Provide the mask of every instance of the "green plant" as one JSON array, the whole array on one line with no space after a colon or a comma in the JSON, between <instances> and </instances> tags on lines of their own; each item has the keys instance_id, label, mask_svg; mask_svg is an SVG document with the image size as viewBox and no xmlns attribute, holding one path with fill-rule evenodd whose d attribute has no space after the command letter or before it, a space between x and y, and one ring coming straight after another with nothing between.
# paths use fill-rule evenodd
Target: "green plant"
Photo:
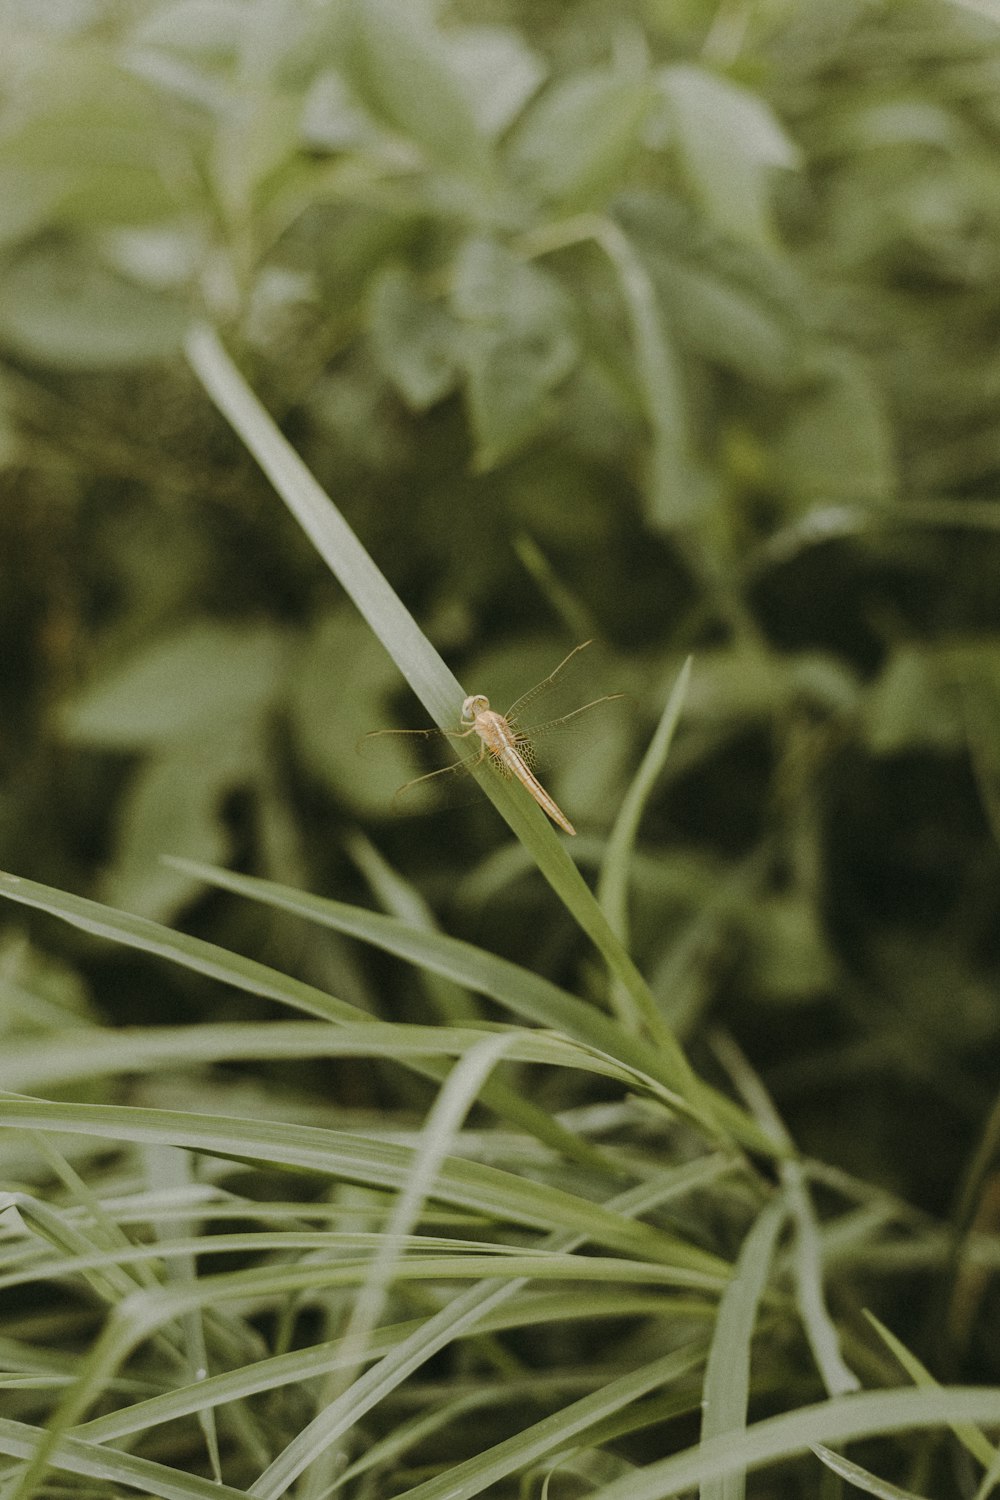
<instances>
[{"instance_id":1,"label":"green plant","mask_svg":"<svg viewBox=\"0 0 1000 1500\"><path fill-rule=\"evenodd\" d=\"M996 25L986 8L959 3L563 6L280 0L83 1L26 9L10 0L3 25L0 459L16 500L0 520L3 638L26 641L4 682L3 879L1 1141L5 1168L3 1493L644 1496L833 1493L988 1495L998 1471L994 1272L997 585L995 549ZM467 685L511 690L591 633L614 649L606 691L628 690L634 705L607 757L568 757L555 769L583 832L570 851L514 786L482 784L517 839L499 849L493 808L458 823L394 816L390 792L414 770L355 755L363 731L413 719L399 677L449 727ZM273 505L259 465L314 546Z\"/></svg>"},{"instance_id":2,"label":"green plant","mask_svg":"<svg viewBox=\"0 0 1000 1500\"><path fill-rule=\"evenodd\" d=\"M763 1100L759 1126L707 1091L691 1072L600 910L573 871L544 815L516 788L486 776L482 782L605 957L628 1003L614 1021L513 965L402 919L385 918L253 879L188 864L187 873L375 943L542 1026L423 1027L366 1022L345 1003L194 940L8 875L0 894L315 1015L326 1023L161 1029L131 1037L119 1066L151 1068L159 1059L369 1055L442 1078L441 1059L456 1058L413 1141L399 1144L368 1125L362 1132L111 1105L56 1104L7 1095L3 1124L31 1133L69 1190L70 1204L55 1211L24 1190L6 1200L17 1218L8 1286L82 1275L111 1313L92 1349L77 1356L45 1434L18 1422L0 1424L0 1442L12 1458L30 1458L12 1494L35 1493L47 1466L171 1496L210 1493L201 1482L103 1445L189 1414L198 1417L217 1492L278 1497L303 1476L314 1493L373 1475L384 1485L411 1445L479 1402L502 1400L511 1370L493 1362L486 1337L479 1401L466 1390L445 1405L432 1380L418 1408L424 1416L357 1446L366 1418L441 1351L530 1317L539 1281L565 1288L542 1317L564 1319L584 1284L614 1285L608 1316L645 1318L644 1341L656 1356L519 1432L398 1493L472 1496L539 1463L567 1463L601 1495L670 1496L698 1481L706 1492L741 1484L749 1466L820 1443L950 1420L992 1468L992 1450L972 1423L995 1417L1000 1391L962 1389L858 1393L822 1299L822 1250L805 1174ZM192 358L411 681L424 658L434 691L431 650L205 332L192 341ZM499 1065L512 1062L595 1074L625 1086L647 1115L642 1154L596 1144L491 1079ZM763 1309L780 1322L799 1316L827 1385L827 1401L747 1428L750 1340ZM317 1411L243 1488L221 1487L222 1467L252 1467L251 1449L273 1445L274 1430L245 1407L251 1393L301 1379L306 1370L327 1376ZM637 1471L619 1460L617 1480L595 1438L636 1431L698 1407L697 1373L705 1362L703 1444ZM115 1212L41 1133L54 1131L134 1147L146 1169ZM671 1206L711 1186L737 1219L758 1210L736 1268L673 1226ZM266 1356L243 1309L279 1311L288 1300L300 1311L315 1302L342 1334L298 1354ZM331 1183L318 1212L327 1229L311 1229L316 1204L254 1202L225 1183L226 1161L258 1174L283 1168ZM464 1154L464 1120L478 1100L519 1130L502 1147L512 1164L534 1137L542 1149L527 1172L493 1167ZM61 1082L116 1068L104 1041L89 1049L71 1035L68 1045L53 1037L12 1064ZM795 1220L794 1299L767 1291L784 1220ZM734 1137L786 1160L777 1197L746 1163ZM192 1151L224 1166L214 1185L196 1183L187 1160ZM124 1408L113 1394L137 1349L148 1351ZM270 1226L206 1234L204 1221L236 1216ZM206 1274L196 1258L249 1256L247 1267ZM443 1208L466 1233L431 1235ZM135 1244L121 1221L143 1221L152 1242ZM408 1308L418 1315L400 1327L381 1320ZM215 1410L222 1402L233 1426L220 1436ZM662 1152L692 1159L666 1169L655 1162ZM630 838L612 841L613 858L627 861ZM211 1378L206 1365L222 1359L235 1368ZM112 1401L109 1415L84 1420L95 1404ZM362 1190L359 1200L336 1201L351 1182ZM180 1192L159 1201L163 1174ZM357 1213L375 1230L344 1229ZM451 1284L472 1277L473 1288L455 1294ZM587 1316L602 1311L588 1292Z\"/></svg>"}]
</instances>

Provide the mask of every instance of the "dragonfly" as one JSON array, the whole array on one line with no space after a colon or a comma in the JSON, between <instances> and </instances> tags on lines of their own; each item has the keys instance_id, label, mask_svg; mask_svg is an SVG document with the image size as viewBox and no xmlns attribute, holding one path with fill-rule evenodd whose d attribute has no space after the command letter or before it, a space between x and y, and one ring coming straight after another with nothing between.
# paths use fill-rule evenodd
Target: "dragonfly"
<instances>
[{"instance_id":1,"label":"dragonfly","mask_svg":"<svg viewBox=\"0 0 1000 1500\"><path fill-rule=\"evenodd\" d=\"M537 741L551 733L575 727L577 720L599 706L625 697L621 693L602 695L561 716L538 723L531 722L531 711L544 704L553 691L562 687L579 657L593 642L587 640L573 649L549 675L516 700L504 714L492 708L485 694L471 694L463 699L460 730L436 730L375 731L371 738L387 735L415 736L427 739L465 740L478 737L478 751L453 764L427 773L406 783L396 795L403 796L416 786L431 782L450 784L469 775L476 768L488 764L504 778L515 777L556 826L572 836L577 831L533 772Z\"/></svg>"}]
</instances>

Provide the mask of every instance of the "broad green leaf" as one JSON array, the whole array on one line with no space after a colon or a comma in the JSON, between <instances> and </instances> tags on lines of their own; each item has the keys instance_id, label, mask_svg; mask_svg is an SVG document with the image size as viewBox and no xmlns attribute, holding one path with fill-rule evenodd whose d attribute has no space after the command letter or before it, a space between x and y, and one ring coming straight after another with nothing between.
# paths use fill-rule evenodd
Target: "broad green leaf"
<instances>
[{"instance_id":1,"label":"broad green leaf","mask_svg":"<svg viewBox=\"0 0 1000 1500\"><path fill-rule=\"evenodd\" d=\"M191 223L182 223L176 220L149 226L127 227L105 231L101 237L101 253L109 267L145 286L158 290L184 289L191 284L201 264L206 247L199 228Z\"/></svg>"},{"instance_id":2,"label":"broad green leaf","mask_svg":"<svg viewBox=\"0 0 1000 1500\"><path fill-rule=\"evenodd\" d=\"M754 984L767 999L777 1002L808 1000L835 983L836 968L821 927L814 898L801 888L767 894L755 901L752 924L748 930L750 975Z\"/></svg>"},{"instance_id":3,"label":"broad green leaf","mask_svg":"<svg viewBox=\"0 0 1000 1500\"><path fill-rule=\"evenodd\" d=\"M811 378L794 405L781 439L780 456L786 483L802 504L830 496L842 502L860 501L885 504L896 498L898 486L894 433L886 400L869 362L847 350L828 350L820 357Z\"/></svg>"},{"instance_id":4,"label":"broad green leaf","mask_svg":"<svg viewBox=\"0 0 1000 1500\"><path fill-rule=\"evenodd\" d=\"M228 855L230 841L221 817L224 796L242 783L262 746L245 743L248 729L237 733L236 755L227 754L228 747L221 737L204 747L188 742L154 755L136 774L120 802L113 861L100 882L100 893L106 901L154 919L170 920L193 895L197 885L161 859L165 851L224 862Z\"/></svg>"},{"instance_id":5,"label":"broad green leaf","mask_svg":"<svg viewBox=\"0 0 1000 1500\"><path fill-rule=\"evenodd\" d=\"M162 218L177 207L162 170L162 119L155 93L123 72L106 49L78 41L71 46L50 45L38 50L29 64L11 78L12 96L0 128L0 180L12 194L10 207L4 195L4 221L12 211L15 223L28 228L31 218L99 227L148 222ZM3 238L15 238L9 225L4 225Z\"/></svg>"},{"instance_id":6,"label":"broad green leaf","mask_svg":"<svg viewBox=\"0 0 1000 1500\"><path fill-rule=\"evenodd\" d=\"M145 10L129 33L126 59L136 72L155 81L159 87L208 107L217 118L226 118L230 105L252 92L261 100L268 93L284 93L290 99L315 72L317 57L338 47L339 0L321 8L301 4L299 0L256 0L249 6L242 0L166 0Z\"/></svg>"},{"instance_id":7,"label":"broad green leaf","mask_svg":"<svg viewBox=\"0 0 1000 1500\"><path fill-rule=\"evenodd\" d=\"M781 260L751 244L726 239L676 194L634 187L617 198L615 210L654 281L672 333L681 347L767 387L786 388L798 373L806 321L803 312L803 288L795 272Z\"/></svg>"},{"instance_id":8,"label":"broad green leaf","mask_svg":"<svg viewBox=\"0 0 1000 1500\"><path fill-rule=\"evenodd\" d=\"M646 464L647 505L652 522L664 530L675 530L703 518L713 499L711 481L692 450L687 394L680 364L653 281L631 239L615 220L587 216L582 222L581 238L592 238L611 262L617 276L629 326L643 413L650 427L651 442Z\"/></svg>"},{"instance_id":9,"label":"broad green leaf","mask_svg":"<svg viewBox=\"0 0 1000 1500\"><path fill-rule=\"evenodd\" d=\"M352 0L352 38L349 61L352 80L372 111L399 133L422 146L431 164L483 173L488 168L489 153L461 76L437 28L428 0L408 0L404 6L394 0Z\"/></svg>"},{"instance_id":10,"label":"broad green leaf","mask_svg":"<svg viewBox=\"0 0 1000 1500\"><path fill-rule=\"evenodd\" d=\"M165 48L199 60L232 65L239 54L241 37L247 25L247 9L241 0L175 0L150 9L133 31L132 40L136 45Z\"/></svg>"},{"instance_id":11,"label":"broad green leaf","mask_svg":"<svg viewBox=\"0 0 1000 1500\"><path fill-rule=\"evenodd\" d=\"M529 48L523 36L512 27L484 25L457 27L442 33L441 40L466 93L469 105L483 134L492 139L503 132L513 121L544 78L546 69L540 57Z\"/></svg>"},{"instance_id":12,"label":"broad green leaf","mask_svg":"<svg viewBox=\"0 0 1000 1500\"><path fill-rule=\"evenodd\" d=\"M670 323L679 341L708 359L766 387L788 387L797 371L799 352L787 318L783 318L777 309L712 269L698 267L667 256L659 256L652 266Z\"/></svg>"},{"instance_id":13,"label":"broad green leaf","mask_svg":"<svg viewBox=\"0 0 1000 1500\"><path fill-rule=\"evenodd\" d=\"M642 127L655 97L650 84L644 79L621 78L604 69L574 74L555 83L526 111L509 144L511 167L537 195L569 209L596 205L618 185L641 146Z\"/></svg>"},{"instance_id":14,"label":"broad green leaf","mask_svg":"<svg viewBox=\"0 0 1000 1500\"><path fill-rule=\"evenodd\" d=\"M408 405L415 411L424 411L453 390L457 379L455 326L440 303L421 294L415 279L403 266L391 266L374 280L371 296L371 339L379 362Z\"/></svg>"},{"instance_id":15,"label":"broad green leaf","mask_svg":"<svg viewBox=\"0 0 1000 1500\"><path fill-rule=\"evenodd\" d=\"M3 0L0 4L0 19L13 30L12 22L23 29L22 42L25 36L49 38L64 37L78 39L84 37L93 27L100 10L100 0L54 0L50 3L25 6L18 0Z\"/></svg>"},{"instance_id":16,"label":"broad green leaf","mask_svg":"<svg viewBox=\"0 0 1000 1500\"><path fill-rule=\"evenodd\" d=\"M282 685L287 659L286 644L280 633L268 626L238 627L199 620L172 636L152 643L104 680L99 680L65 712L64 731L75 742L125 750L153 749L213 734L221 736L241 731L268 711Z\"/></svg>"},{"instance_id":17,"label":"broad green leaf","mask_svg":"<svg viewBox=\"0 0 1000 1500\"><path fill-rule=\"evenodd\" d=\"M682 371L650 274L628 236L616 221L595 215L584 215L540 232L529 241L535 256L581 242L593 241L612 264L625 310L635 367L639 409L650 427L650 444L642 462L647 509L653 523L664 530L675 530L703 518L717 496L718 486L692 451L687 399Z\"/></svg>"},{"instance_id":18,"label":"broad green leaf","mask_svg":"<svg viewBox=\"0 0 1000 1500\"><path fill-rule=\"evenodd\" d=\"M924 745L948 749L956 747L963 739L958 700L933 654L917 646L901 645L891 655L882 673L869 690L864 708L864 720L867 742L876 754L889 755Z\"/></svg>"},{"instance_id":19,"label":"broad green leaf","mask_svg":"<svg viewBox=\"0 0 1000 1500\"><path fill-rule=\"evenodd\" d=\"M842 152L850 155L859 150L895 146L925 146L950 153L962 144L962 132L955 115L943 105L926 98L901 96L893 99L881 99L871 104L852 104L841 111L832 110L825 121L821 149L824 154Z\"/></svg>"},{"instance_id":20,"label":"broad green leaf","mask_svg":"<svg viewBox=\"0 0 1000 1500\"><path fill-rule=\"evenodd\" d=\"M308 770L367 815L385 815L395 793L421 771L411 741L387 733L369 741L367 735L402 726L389 714L389 700L398 680L391 664L368 629L353 611L341 610L314 626L297 657L289 686L289 704L294 741ZM426 806L428 800L415 789L413 806L417 811ZM418 724L420 728L424 718L417 709Z\"/></svg>"},{"instance_id":21,"label":"broad green leaf","mask_svg":"<svg viewBox=\"0 0 1000 1500\"><path fill-rule=\"evenodd\" d=\"M794 678L787 663L775 654L750 649L722 647L698 652L685 701L685 716L687 720L708 725L733 725L749 720L769 718L787 702L795 687Z\"/></svg>"},{"instance_id":22,"label":"broad green leaf","mask_svg":"<svg viewBox=\"0 0 1000 1500\"><path fill-rule=\"evenodd\" d=\"M187 310L182 302L117 275L104 264L89 247L54 244L44 248L35 247L0 273L0 343L30 359L68 369L118 369L164 358L179 348L187 323Z\"/></svg>"},{"instance_id":23,"label":"broad green leaf","mask_svg":"<svg viewBox=\"0 0 1000 1500\"><path fill-rule=\"evenodd\" d=\"M775 235L771 220L769 171L777 166L788 168L798 165L799 153L762 97L704 68L689 64L676 64L660 71L657 81L670 105L674 120L679 155L691 188L717 228L737 239L746 239L765 248L774 245Z\"/></svg>"},{"instance_id":24,"label":"broad green leaf","mask_svg":"<svg viewBox=\"0 0 1000 1500\"><path fill-rule=\"evenodd\" d=\"M47 172L39 172L14 159L4 160L0 151L0 201L4 205L0 220L0 247L5 249L30 236L47 224L60 218L60 211L73 186L74 175L65 163Z\"/></svg>"},{"instance_id":25,"label":"broad green leaf","mask_svg":"<svg viewBox=\"0 0 1000 1500\"><path fill-rule=\"evenodd\" d=\"M211 155L213 185L219 200L234 223L241 224L252 215L253 210L281 183L282 175L295 160L299 148L301 132L301 101L296 97L261 90L249 97L242 97L230 107L225 120L214 136Z\"/></svg>"},{"instance_id":26,"label":"broad green leaf","mask_svg":"<svg viewBox=\"0 0 1000 1500\"><path fill-rule=\"evenodd\" d=\"M543 429L550 419L549 397L572 369L579 355L569 299L556 279L537 267L522 262L496 241L476 237L466 242L459 253L454 272L452 306L461 326L455 351L465 370L467 399L480 468L488 468L509 457Z\"/></svg>"},{"instance_id":27,"label":"broad green leaf","mask_svg":"<svg viewBox=\"0 0 1000 1500\"><path fill-rule=\"evenodd\" d=\"M241 57L248 34L253 31L267 0L255 5L253 17L242 0L168 0L135 16L136 23L121 53L122 64L135 76L151 84L162 96L179 101L216 120L224 120L233 101ZM263 70L256 69L258 80L264 76Z\"/></svg>"},{"instance_id":28,"label":"broad green leaf","mask_svg":"<svg viewBox=\"0 0 1000 1500\"><path fill-rule=\"evenodd\" d=\"M301 129L304 142L309 148L334 152L343 152L377 146L385 136L382 127L365 106L342 73L330 69L317 76L307 92L302 110Z\"/></svg>"},{"instance_id":29,"label":"broad green leaf","mask_svg":"<svg viewBox=\"0 0 1000 1500\"><path fill-rule=\"evenodd\" d=\"M922 145L863 151L841 163L831 177L822 229L828 255L873 290L872 310L878 307L895 333L906 328L907 316L876 290L876 278L926 276L949 285L980 281L989 276L994 254L986 239L995 221L983 221L981 197L987 181L992 192L992 174L977 172L967 156L958 160ZM940 384L944 391L963 375L961 361L948 362L948 380ZM931 350L935 363L941 358L940 332ZM919 391L921 379L909 377Z\"/></svg>"}]
</instances>

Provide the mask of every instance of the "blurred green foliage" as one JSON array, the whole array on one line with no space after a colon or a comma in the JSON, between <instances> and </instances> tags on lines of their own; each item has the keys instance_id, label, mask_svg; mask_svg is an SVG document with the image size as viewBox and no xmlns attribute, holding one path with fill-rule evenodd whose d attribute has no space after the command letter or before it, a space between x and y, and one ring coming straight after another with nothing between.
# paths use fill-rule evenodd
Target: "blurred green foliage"
<instances>
[{"instance_id":1,"label":"blurred green foliage","mask_svg":"<svg viewBox=\"0 0 1000 1500\"><path fill-rule=\"evenodd\" d=\"M354 995L366 987L353 959L212 903L190 912L191 884L157 862L161 851L226 862L350 898L364 889L344 845L360 823L457 929L539 966L563 967L573 937L514 860L503 862L492 812L402 818L391 793L415 768L355 753L365 730L416 722L402 684L211 407L179 354L189 318L208 317L410 608L471 688L513 698L591 632L611 645L612 663L594 688L632 695L623 736L597 775L569 759L554 782L585 836L606 829L684 655L696 653L686 720L643 830L633 892L636 957L698 1057L706 1020L730 1026L766 1077L798 1143L937 1210L946 1209L994 1092L1000 1037L997 924L1000 814L1000 421L1000 25L987 6L948 0L684 0L468 0L434 6L427 0L4 0L0 7L0 549L2 860L7 868L244 944L282 944L304 971ZM971 1377L997 1379L995 1339L971 1353ZM126 984L100 998L129 1018Z\"/></svg>"}]
</instances>

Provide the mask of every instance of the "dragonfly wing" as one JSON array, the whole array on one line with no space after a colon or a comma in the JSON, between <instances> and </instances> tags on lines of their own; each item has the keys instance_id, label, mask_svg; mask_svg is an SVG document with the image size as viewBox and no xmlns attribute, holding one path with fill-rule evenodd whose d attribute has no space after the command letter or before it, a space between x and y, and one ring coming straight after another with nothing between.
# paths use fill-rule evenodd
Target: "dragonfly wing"
<instances>
[{"instance_id":1,"label":"dragonfly wing","mask_svg":"<svg viewBox=\"0 0 1000 1500\"><path fill-rule=\"evenodd\" d=\"M522 719L536 701L545 697L557 689L561 692L565 686L570 690L577 673L585 663L585 657L581 663L580 654L593 644L591 640L574 648L552 672L524 694L509 708L505 716L511 722Z\"/></svg>"},{"instance_id":2,"label":"dragonfly wing","mask_svg":"<svg viewBox=\"0 0 1000 1500\"><path fill-rule=\"evenodd\" d=\"M523 740L531 744L550 735L579 729L582 741L589 732L596 732L612 721L603 713L596 713L592 720L588 719L586 727L581 726L579 722L582 717L607 705L624 700L627 695L619 693L601 696L559 717L535 724L516 725L519 741Z\"/></svg>"},{"instance_id":3,"label":"dragonfly wing","mask_svg":"<svg viewBox=\"0 0 1000 1500\"><path fill-rule=\"evenodd\" d=\"M412 779L397 789L393 798L393 803L411 811L418 807L420 790L426 788L435 793L434 801L447 805L458 805L469 799L472 783L472 769L482 759L477 756L470 756L460 761L425 773Z\"/></svg>"},{"instance_id":4,"label":"dragonfly wing","mask_svg":"<svg viewBox=\"0 0 1000 1500\"><path fill-rule=\"evenodd\" d=\"M366 749L370 742L382 738L398 743L404 743L408 740L422 739L432 744L443 743L452 739L467 737L467 731L447 730L436 728L425 729L389 730L380 730L370 731L363 736L361 743Z\"/></svg>"},{"instance_id":5,"label":"dragonfly wing","mask_svg":"<svg viewBox=\"0 0 1000 1500\"><path fill-rule=\"evenodd\" d=\"M476 791L472 771L485 757L474 753L411 778L396 790L392 799L393 807L411 814L433 805L460 806L474 800ZM374 731L365 738L369 740L385 739L395 746L423 742L429 746L434 757L440 758L455 748L452 741L469 739L469 731L455 730L426 729L422 730L390 730ZM424 796L425 791L434 795Z\"/></svg>"}]
</instances>

